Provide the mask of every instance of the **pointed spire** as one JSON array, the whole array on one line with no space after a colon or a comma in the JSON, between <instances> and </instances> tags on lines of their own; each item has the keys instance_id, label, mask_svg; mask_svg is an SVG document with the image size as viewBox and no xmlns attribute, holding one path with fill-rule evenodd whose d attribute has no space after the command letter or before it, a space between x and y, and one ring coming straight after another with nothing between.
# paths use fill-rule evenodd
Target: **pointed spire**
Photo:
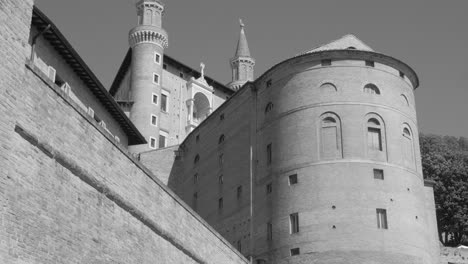
<instances>
[{"instance_id":1,"label":"pointed spire","mask_svg":"<svg viewBox=\"0 0 468 264\"><path fill-rule=\"evenodd\" d=\"M235 57L250 57L250 51L248 45L247 40L244 29L245 25L243 23L241 18L240 21L239 19L241 29L237 46Z\"/></svg>"}]
</instances>

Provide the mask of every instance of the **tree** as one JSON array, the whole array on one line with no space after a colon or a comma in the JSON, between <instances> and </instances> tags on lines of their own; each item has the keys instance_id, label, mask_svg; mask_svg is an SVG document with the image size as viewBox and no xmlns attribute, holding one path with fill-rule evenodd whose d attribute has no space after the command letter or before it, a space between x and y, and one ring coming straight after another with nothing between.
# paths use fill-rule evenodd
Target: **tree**
<instances>
[{"instance_id":1,"label":"tree","mask_svg":"<svg viewBox=\"0 0 468 264\"><path fill-rule=\"evenodd\" d=\"M447 246L457 246L464 243L468 245L468 151L466 151L466 139L462 138L458 139L454 137L444 137L433 135L425 135L421 134L420 139L423 173L426 178L436 181L434 188L436 208L440 241Z\"/></svg>"}]
</instances>

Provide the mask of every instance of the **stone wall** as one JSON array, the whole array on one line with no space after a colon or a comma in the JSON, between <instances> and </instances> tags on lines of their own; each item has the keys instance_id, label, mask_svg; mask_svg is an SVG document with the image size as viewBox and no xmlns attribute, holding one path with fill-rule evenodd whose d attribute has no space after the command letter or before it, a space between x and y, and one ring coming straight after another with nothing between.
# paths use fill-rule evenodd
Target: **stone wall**
<instances>
[{"instance_id":1,"label":"stone wall","mask_svg":"<svg viewBox=\"0 0 468 264\"><path fill-rule=\"evenodd\" d=\"M0 4L0 56L2 60L0 73L0 144L0 263L246 263L248 262L191 210L172 192L104 132L98 124L72 103L67 101L57 89L45 80L28 60L30 49L28 39L33 0L2 0Z\"/></svg>"},{"instance_id":2,"label":"stone wall","mask_svg":"<svg viewBox=\"0 0 468 264\"><path fill-rule=\"evenodd\" d=\"M441 252L440 257L440 264L467 264L468 262L468 249L451 248L447 247L441 247L440 252Z\"/></svg>"}]
</instances>

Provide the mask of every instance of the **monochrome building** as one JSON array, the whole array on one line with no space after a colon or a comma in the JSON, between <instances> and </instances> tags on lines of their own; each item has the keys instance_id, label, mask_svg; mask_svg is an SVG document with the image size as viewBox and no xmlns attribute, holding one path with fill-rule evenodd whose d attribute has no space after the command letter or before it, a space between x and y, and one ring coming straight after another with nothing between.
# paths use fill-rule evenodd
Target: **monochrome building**
<instances>
[{"instance_id":1,"label":"monochrome building","mask_svg":"<svg viewBox=\"0 0 468 264\"><path fill-rule=\"evenodd\" d=\"M0 120L2 170L0 174L1 220L0 235L7 238L0 256L4 263L152 263L157 259L161 263L302 263L370 263L435 264L439 262L439 249L432 182L423 179L414 92L420 84L416 72L402 61L375 51L352 34L279 62L257 78L254 74L255 60L249 49L244 23L240 20L240 33L234 56L226 55L233 79L225 85L205 75L205 64L196 70L165 53L170 40L163 26L164 4L158 0L141 0L136 3L138 23L128 34L129 48L111 86L104 87L51 20L35 6L32 0L5 1L0 14L8 18L1 26L0 55L9 61L0 65L2 89L0 109L6 114Z\"/></svg>"}]
</instances>

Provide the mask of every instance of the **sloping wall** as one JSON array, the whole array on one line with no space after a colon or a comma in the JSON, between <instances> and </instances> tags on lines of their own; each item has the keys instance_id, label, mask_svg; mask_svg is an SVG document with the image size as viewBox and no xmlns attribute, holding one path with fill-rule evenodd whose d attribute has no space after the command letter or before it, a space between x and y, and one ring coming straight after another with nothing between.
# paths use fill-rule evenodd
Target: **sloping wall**
<instances>
[{"instance_id":1,"label":"sloping wall","mask_svg":"<svg viewBox=\"0 0 468 264\"><path fill-rule=\"evenodd\" d=\"M245 259L154 176L130 156L127 151L105 134L98 124L62 95L28 60L30 49L28 41L33 0L2 0L0 6L0 86L0 170L0 263L248 263Z\"/></svg>"}]
</instances>

